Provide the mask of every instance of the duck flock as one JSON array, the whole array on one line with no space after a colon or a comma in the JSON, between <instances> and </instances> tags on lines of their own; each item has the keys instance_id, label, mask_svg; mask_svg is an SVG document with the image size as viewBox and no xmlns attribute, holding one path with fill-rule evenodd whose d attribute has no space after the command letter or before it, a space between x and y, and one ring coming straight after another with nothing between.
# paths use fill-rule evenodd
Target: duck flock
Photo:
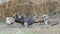
<instances>
[{"instance_id":1,"label":"duck flock","mask_svg":"<svg viewBox=\"0 0 60 34\"><path fill-rule=\"evenodd\" d=\"M16 23L18 23L25 27L29 27L29 26L34 24L35 23L45 23L43 24L48 25L49 21L49 16L47 15L42 15L42 17L40 18L36 17L38 16L30 17L32 16L26 17L22 15L15 14L12 16L7 16L6 19L6 24L9 25Z\"/></svg>"}]
</instances>

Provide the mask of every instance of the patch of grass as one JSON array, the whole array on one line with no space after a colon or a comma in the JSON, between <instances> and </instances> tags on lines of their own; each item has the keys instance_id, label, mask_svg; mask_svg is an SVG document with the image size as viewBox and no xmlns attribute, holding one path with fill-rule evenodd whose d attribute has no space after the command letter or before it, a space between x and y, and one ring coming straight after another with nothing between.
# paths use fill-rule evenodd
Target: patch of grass
<instances>
[{"instance_id":1,"label":"patch of grass","mask_svg":"<svg viewBox=\"0 0 60 34\"><path fill-rule=\"evenodd\" d=\"M0 23L5 23L5 20L1 19L0 18Z\"/></svg>"},{"instance_id":2,"label":"patch of grass","mask_svg":"<svg viewBox=\"0 0 60 34\"><path fill-rule=\"evenodd\" d=\"M36 32L23 32L20 34L36 34Z\"/></svg>"},{"instance_id":3,"label":"patch of grass","mask_svg":"<svg viewBox=\"0 0 60 34\"><path fill-rule=\"evenodd\" d=\"M11 34L13 33L9 32L0 31L0 34Z\"/></svg>"},{"instance_id":4,"label":"patch of grass","mask_svg":"<svg viewBox=\"0 0 60 34\"><path fill-rule=\"evenodd\" d=\"M9 32L1 31L0 30L0 34L14 34L12 33L19 34L38 34L35 32L16 32L18 33L14 32L7 31Z\"/></svg>"}]
</instances>

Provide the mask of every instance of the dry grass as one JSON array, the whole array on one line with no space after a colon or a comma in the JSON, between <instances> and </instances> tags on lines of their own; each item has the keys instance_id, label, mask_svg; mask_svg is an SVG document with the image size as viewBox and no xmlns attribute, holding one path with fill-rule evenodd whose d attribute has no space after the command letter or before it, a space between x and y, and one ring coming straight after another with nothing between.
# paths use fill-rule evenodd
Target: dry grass
<instances>
[{"instance_id":1,"label":"dry grass","mask_svg":"<svg viewBox=\"0 0 60 34\"><path fill-rule=\"evenodd\" d=\"M10 1L1 5L0 6L0 12L2 13L2 17L5 18L7 17L5 16L10 16L15 13L25 14L26 16L30 16L30 15L32 16L37 15L48 14L55 11L56 9L60 9L60 3L59 5L60 1L58 0L14 0Z\"/></svg>"}]
</instances>

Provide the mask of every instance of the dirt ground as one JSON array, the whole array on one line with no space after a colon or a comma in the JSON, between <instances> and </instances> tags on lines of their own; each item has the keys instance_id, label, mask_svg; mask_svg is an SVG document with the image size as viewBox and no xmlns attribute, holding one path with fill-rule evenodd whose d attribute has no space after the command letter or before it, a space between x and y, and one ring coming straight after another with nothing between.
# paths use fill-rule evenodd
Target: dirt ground
<instances>
[{"instance_id":1,"label":"dirt ground","mask_svg":"<svg viewBox=\"0 0 60 34\"><path fill-rule=\"evenodd\" d=\"M20 26L22 25L16 23L12 26L9 26L5 24L1 24L0 27L0 33L3 34L21 34L19 33L24 34L60 34L60 24L54 26L50 26L44 25L43 26L38 24L35 24L31 26L26 28Z\"/></svg>"}]
</instances>

